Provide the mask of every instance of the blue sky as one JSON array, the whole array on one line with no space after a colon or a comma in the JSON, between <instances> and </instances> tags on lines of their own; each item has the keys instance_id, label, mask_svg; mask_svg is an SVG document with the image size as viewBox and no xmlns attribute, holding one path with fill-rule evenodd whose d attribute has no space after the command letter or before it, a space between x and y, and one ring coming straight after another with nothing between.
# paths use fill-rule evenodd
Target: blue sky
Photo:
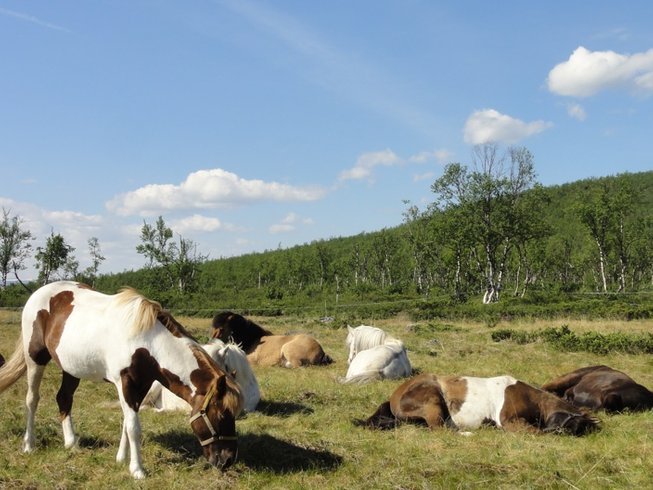
<instances>
[{"instance_id":1,"label":"blue sky","mask_svg":"<svg viewBox=\"0 0 653 490\"><path fill-rule=\"evenodd\" d=\"M36 238L32 245L42 247L51 231L61 234L74 248L81 270L89 265L87 240L97 236L104 256L101 273L141 268L146 260L135 251L144 221L153 225L159 214L178 236L195 241L201 254L216 258L380 230L401 223L406 199L423 208L434 199L429 187L450 161L471 164L472 145L487 142L528 147L534 155L538 181L548 186L586 178L653 169L650 142L653 131L653 1L566 1L524 2L383 0L277 1L53 1L0 0L0 206L21 217ZM34 277L31 260L22 278Z\"/></svg>"}]
</instances>

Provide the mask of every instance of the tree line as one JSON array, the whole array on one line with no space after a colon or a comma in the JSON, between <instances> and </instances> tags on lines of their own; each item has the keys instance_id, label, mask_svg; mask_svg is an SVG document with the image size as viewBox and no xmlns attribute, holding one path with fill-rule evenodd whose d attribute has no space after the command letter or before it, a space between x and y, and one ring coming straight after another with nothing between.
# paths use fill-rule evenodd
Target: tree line
<instances>
[{"instance_id":1,"label":"tree line","mask_svg":"<svg viewBox=\"0 0 653 490\"><path fill-rule=\"evenodd\" d=\"M454 162L447 165L442 175L432 185L434 200L422 209L406 200L402 225L356 236L324 239L286 249L271 250L234 257L209 260L208 255L199 253L195 242L176 236L161 217L153 224L144 223L136 250L146 258L144 269L97 276L97 268L103 259L97 239L88 239L93 265L80 273L64 237L52 233L45 247L36 249L40 283L64 276L92 280L97 288L112 292L124 285L136 287L173 305L278 305L408 298L426 298L444 295L461 302L478 298L483 304L497 303L503 296L526 297L530 291L621 293L651 290L653 281L653 172L592 179L546 188L537 182L533 154L525 147L475 146L470 165ZM23 229L20 219L5 212L0 227L0 270L5 288L7 275L19 271L30 253L30 234Z\"/></svg>"}]
</instances>

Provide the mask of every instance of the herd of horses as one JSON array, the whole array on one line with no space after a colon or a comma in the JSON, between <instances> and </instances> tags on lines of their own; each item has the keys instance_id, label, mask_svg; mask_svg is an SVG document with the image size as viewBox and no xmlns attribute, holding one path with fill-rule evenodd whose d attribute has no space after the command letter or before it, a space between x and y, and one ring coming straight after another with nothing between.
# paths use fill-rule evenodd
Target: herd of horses
<instances>
[{"instance_id":1,"label":"herd of horses","mask_svg":"<svg viewBox=\"0 0 653 490\"><path fill-rule=\"evenodd\" d=\"M160 304L127 287L114 295L102 294L81 283L62 281L43 286L28 299L22 311L21 333L15 351L6 361L0 354L0 393L27 374L26 429L23 441L24 453L35 450L34 418L40 396L39 389L46 365L53 360L62 371L61 386L56 396L66 449L78 444L71 415L73 396L82 378L115 384L124 418L116 461L124 462L129 454L129 471L136 480L145 477L140 451L141 435L139 408L150 405L158 410L184 410L189 413L189 424L210 464L224 470L235 462L238 452L236 421L242 411L253 412L262 397L252 366L281 366L289 368L333 363L315 337L306 334L276 335L233 311L218 313L213 320L208 344L201 345ZM450 427L463 433L487 424L510 430L526 430L584 435L601 427L595 411L621 412L653 409L653 393L624 373L606 366L589 366L561 376L538 388L509 376L485 378L414 373L403 342L374 327L362 325L356 328L349 327L345 343L349 350L347 374L340 383L363 383L381 379L407 378L369 418L353 420L354 425L386 430L405 422L421 424L431 428Z\"/></svg>"}]
</instances>

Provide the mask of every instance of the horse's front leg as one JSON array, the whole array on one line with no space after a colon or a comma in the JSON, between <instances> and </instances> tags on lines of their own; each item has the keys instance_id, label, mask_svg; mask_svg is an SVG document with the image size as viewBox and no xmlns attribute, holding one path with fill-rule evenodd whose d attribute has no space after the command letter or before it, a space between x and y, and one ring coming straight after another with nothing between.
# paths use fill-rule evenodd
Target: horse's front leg
<instances>
[{"instance_id":1,"label":"horse's front leg","mask_svg":"<svg viewBox=\"0 0 653 490\"><path fill-rule=\"evenodd\" d=\"M117 462L122 462L126 460L127 450L129 450L130 455L129 470L134 479L143 479L146 475L142 465L141 452L141 428L138 413L128 405L120 392L120 400L123 412L123 424L120 443L116 458Z\"/></svg>"},{"instance_id":2,"label":"horse's front leg","mask_svg":"<svg viewBox=\"0 0 653 490\"><path fill-rule=\"evenodd\" d=\"M65 448L72 448L77 446L78 440L75 434L71 414L74 393L79 384L80 379L75 377L64 371L63 373L61 387L57 394L56 398L60 412Z\"/></svg>"}]
</instances>

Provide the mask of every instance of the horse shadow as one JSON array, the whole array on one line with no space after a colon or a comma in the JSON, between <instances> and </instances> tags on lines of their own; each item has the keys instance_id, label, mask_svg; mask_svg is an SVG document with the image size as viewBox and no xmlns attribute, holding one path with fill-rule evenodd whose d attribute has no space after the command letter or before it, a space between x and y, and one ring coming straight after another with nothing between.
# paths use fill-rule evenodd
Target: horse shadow
<instances>
[{"instance_id":1,"label":"horse shadow","mask_svg":"<svg viewBox=\"0 0 653 490\"><path fill-rule=\"evenodd\" d=\"M266 434L244 434L239 437L239 463L253 470L259 470L269 471L280 474L298 472L316 469L325 471L334 470L342 464L343 458L339 455L323 449L301 446L274 437ZM193 435L179 431L170 431L165 433L155 435L152 439L157 443L176 453L181 459L194 460L203 457L201 448Z\"/></svg>"},{"instance_id":2,"label":"horse shadow","mask_svg":"<svg viewBox=\"0 0 653 490\"><path fill-rule=\"evenodd\" d=\"M314 409L301 403L289 402L281 402L260 400L256 408L256 411L267 416L275 416L284 418L296 414L309 415L314 413Z\"/></svg>"}]
</instances>

